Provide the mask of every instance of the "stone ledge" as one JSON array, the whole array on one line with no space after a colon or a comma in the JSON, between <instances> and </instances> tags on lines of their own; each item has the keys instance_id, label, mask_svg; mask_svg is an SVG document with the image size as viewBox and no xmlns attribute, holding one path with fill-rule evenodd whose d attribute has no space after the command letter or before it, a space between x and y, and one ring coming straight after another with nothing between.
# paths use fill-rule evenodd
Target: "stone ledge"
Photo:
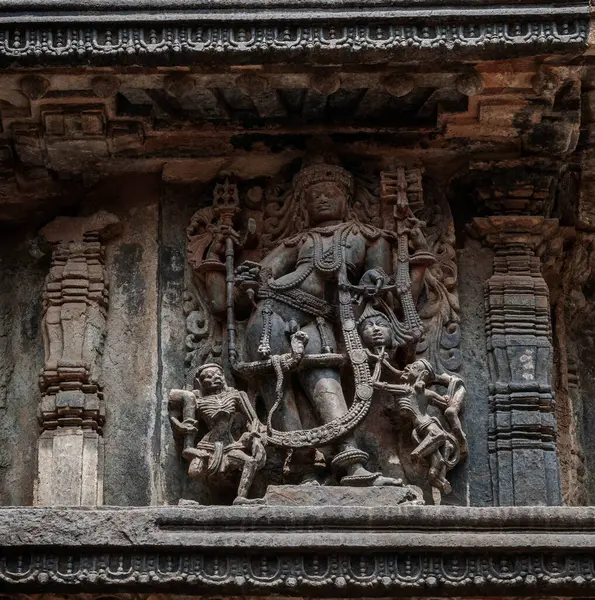
<instances>
[{"instance_id":1,"label":"stone ledge","mask_svg":"<svg viewBox=\"0 0 595 600\"><path fill-rule=\"evenodd\" d=\"M4 550L17 546L25 548L62 547L139 549L145 547L165 547L201 549L247 548L261 550L307 548L393 549L442 550L452 548L454 538L458 548L482 548L491 550L556 549L578 550L595 547L595 507L502 507L498 508L406 506L384 507L353 507L251 506L136 507L56 508L0 507L0 548Z\"/></svg>"},{"instance_id":2,"label":"stone ledge","mask_svg":"<svg viewBox=\"0 0 595 600\"><path fill-rule=\"evenodd\" d=\"M318 508L253 506L249 507L194 507L69 509L65 508L0 508L0 584L3 591L28 592L59 589L72 592L115 591L156 591L194 593L315 594L320 597L341 597L504 595L592 595L595 591L595 566L591 550L595 545L595 508L475 508L406 506L399 508Z\"/></svg>"},{"instance_id":3,"label":"stone ledge","mask_svg":"<svg viewBox=\"0 0 595 600\"><path fill-rule=\"evenodd\" d=\"M113 12L114 7L99 2L98 10L90 12L77 6L67 5L50 11L24 10L16 3L0 1L0 11L3 3L8 6L0 14L0 23L11 24L62 24L154 22L203 23L244 23L253 21L291 23L298 21L327 22L337 19L355 21L363 19L378 22L418 19L425 19L428 24L451 19L499 19L503 17L520 21L544 18L583 18L589 15L588 4L584 2L521 4L497 3L482 6L451 3L447 6L430 2L407 5L391 3L354 4L348 3L328 3L306 6L277 4L269 5L254 3L247 5L234 5L202 7L189 5L173 6L166 3L164 7L134 4L128 9L119 8L117 12Z\"/></svg>"}]
</instances>

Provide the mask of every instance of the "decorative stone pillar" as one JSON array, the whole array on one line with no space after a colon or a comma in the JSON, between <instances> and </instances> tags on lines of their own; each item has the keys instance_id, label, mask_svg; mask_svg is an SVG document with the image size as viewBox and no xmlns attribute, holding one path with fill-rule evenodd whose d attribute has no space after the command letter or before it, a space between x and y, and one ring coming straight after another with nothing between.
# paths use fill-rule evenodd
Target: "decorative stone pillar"
<instances>
[{"instance_id":1,"label":"decorative stone pillar","mask_svg":"<svg viewBox=\"0 0 595 600\"><path fill-rule=\"evenodd\" d=\"M549 292L540 270L540 261L535 252L538 245L555 231L558 225L557 220L534 216L495 216L474 219L473 228L495 249L494 272L485 284L486 333L490 375L489 400L490 411L488 446L495 501L496 505L556 505L561 503L561 489L556 444L556 424L554 400L551 383L553 364Z\"/></svg>"},{"instance_id":2,"label":"decorative stone pillar","mask_svg":"<svg viewBox=\"0 0 595 600\"><path fill-rule=\"evenodd\" d=\"M35 491L35 504L40 505L102 505L102 480L103 450L101 437L104 420L104 402L100 381L100 371L108 305L108 285L104 263L104 241L118 231L118 219L109 213L99 212L87 218L59 217L40 231L40 237L52 246L51 268L46 279L44 298L42 329L45 349L45 364L40 378L41 398L39 417L42 429L38 445L38 474Z\"/></svg>"}]
</instances>

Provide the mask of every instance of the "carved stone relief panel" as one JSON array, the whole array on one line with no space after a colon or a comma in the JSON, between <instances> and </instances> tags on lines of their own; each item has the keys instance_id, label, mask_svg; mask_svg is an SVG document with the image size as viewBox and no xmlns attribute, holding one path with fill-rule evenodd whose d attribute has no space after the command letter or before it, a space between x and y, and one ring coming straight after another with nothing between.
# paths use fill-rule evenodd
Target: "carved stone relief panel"
<instances>
[{"instance_id":1,"label":"carved stone relief panel","mask_svg":"<svg viewBox=\"0 0 595 600\"><path fill-rule=\"evenodd\" d=\"M302 165L266 181L218 180L209 187L210 196L193 216L187 230L188 269L191 276L184 307L187 325L186 386L170 392L171 423L184 457L189 461L189 475L214 487L233 480L235 502L298 503L372 503L371 487L384 487L387 503L439 502L452 491L447 473L467 457L467 443L460 419L466 396L465 382L455 373L461 364L458 296L453 223L447 203L424 200L422 168L399 165L386 169L347 169L334 157L306 156Z\"/></svg>"}]
</instances>

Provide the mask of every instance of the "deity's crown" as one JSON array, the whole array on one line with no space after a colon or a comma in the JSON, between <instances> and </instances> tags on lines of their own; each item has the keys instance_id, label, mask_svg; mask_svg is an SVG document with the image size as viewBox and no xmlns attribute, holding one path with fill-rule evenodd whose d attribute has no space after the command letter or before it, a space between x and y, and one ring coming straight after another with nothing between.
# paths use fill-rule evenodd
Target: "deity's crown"
<instances>
[{"instance_id":1,"label":"deity's crown","mask_svg":"<svg viewBox=\"0 0 595 600\"><path fill-rule=\"evenodd\" d=\"M321 162L317 162L301 169L295 176L293 181L295 190L298 197L302 197L312 185L324 182L331 182L336 184L342 188L348 198L352 196L354 188L354 183L352 175L346 170L340 166Z\"/></svg>"}]
</instances>

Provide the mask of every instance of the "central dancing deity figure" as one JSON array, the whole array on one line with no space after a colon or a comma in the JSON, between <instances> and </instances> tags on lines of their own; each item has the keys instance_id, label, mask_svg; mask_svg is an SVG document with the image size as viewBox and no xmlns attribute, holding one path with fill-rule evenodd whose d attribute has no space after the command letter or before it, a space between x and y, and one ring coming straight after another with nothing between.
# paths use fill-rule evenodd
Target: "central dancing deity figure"
<instances>
[{"instance_id":1,"label":"central dancing deity figure","mask_svg":"<svg viewBox=\"0 0 595 600\"><path fill-rule=\"evenodd\" d=\"M425 214L420 169L400 167L380 172L380 187L363 178L357 185L351 173L334 162L317 158L302 168L290 183L272 182L266 190L251 188L241 204L239 186L227 180L214 186L213 205L198 209L188 229L188 254L198 292L199 319L189 332L202 337L191 363L196 369L208 357L222 362L243 389L248 390L250 411L262 410L262 444L287 450L284 475L301 476L301 483L320 484L320 468L329 457L335 481L344 486L400 486L401 480L367 468L369 456L359 445L354 434L385 389L395 400L406 438L411 427L416 445L412 457L423 466L431 462L431 484L448 490L444 474L467 449L458 416L465 390L459 378L430 371L428 376L417 375L417 362L408 370L417 352L427 352L432 365L440 365L443 347L453 348L457 335L456 294L452 290L456 277L449 261L448 230L433 228L433 238L425 238L425 224L415 216ZM441 411L439 418L425 419L425 407L429 402ZM195 456L190 471L203 473L206 459ZM427 388L433 384L450 388L444 396ZM427 434L439 429L440 436L429 439ZM416 305L423 302L423 322ZM456 368L456 351L448 367ZM201 448L186 449L189 457Z\"/></svg>"},{"instance_id":2,"label":"central dancing deity figure","mask_svg":"<svg viewBox=\"0 0 595 600\"><path fill-rule=\"evenodd\" d=\"M235 325L231 324L230 361L236 373L246 376L266 370L277 377L259 377L259 391L268 414L268 439L271 444L296 451L334 444L335 450L332 467L342 485L400 485L401 481L366 469L367 454L357 446L353 432L367 414L374 391L366 354L357 330L355 310L362 295L382 297L399 311L401 319L394 317L395 335L402 345L419 340L422 326L414 304L428 263L428 253L418 252L415 277L410 277L409 237L419 239L420 222L415 219L405 200L397 201L394 210L398 220L398 231L382 229L359 221L350 211L354 187L353 176L339 165L318 162L303 168L293 180L293 193L298 213L295 217L297 232L286 237L258 263L251 261L239 265L234 274L235 296L243 291L249 292L254 307L247 322L244 345L248 362L237 361L235 354ZM227 230L214 239L203 270L211 264L219 271L221 285L224 280L215 256L222 253L224 235L227 241L225 256L229 257L230 238L236 243L238 235ZM352 365L354 399L349 408L343 391L349 388L341 377L340 366L347 361ZM215 304L224 292L215 284L217 277L211 277L206 290ZM318 426L306 430L303 423L306 403L310 407ZM295 351L296 334L303 340L298 357ZM304 478L310 483L317 482L310 472ZM288 367L292 354L295 359L292 367Z\"/></svg>"}]
</instances>

